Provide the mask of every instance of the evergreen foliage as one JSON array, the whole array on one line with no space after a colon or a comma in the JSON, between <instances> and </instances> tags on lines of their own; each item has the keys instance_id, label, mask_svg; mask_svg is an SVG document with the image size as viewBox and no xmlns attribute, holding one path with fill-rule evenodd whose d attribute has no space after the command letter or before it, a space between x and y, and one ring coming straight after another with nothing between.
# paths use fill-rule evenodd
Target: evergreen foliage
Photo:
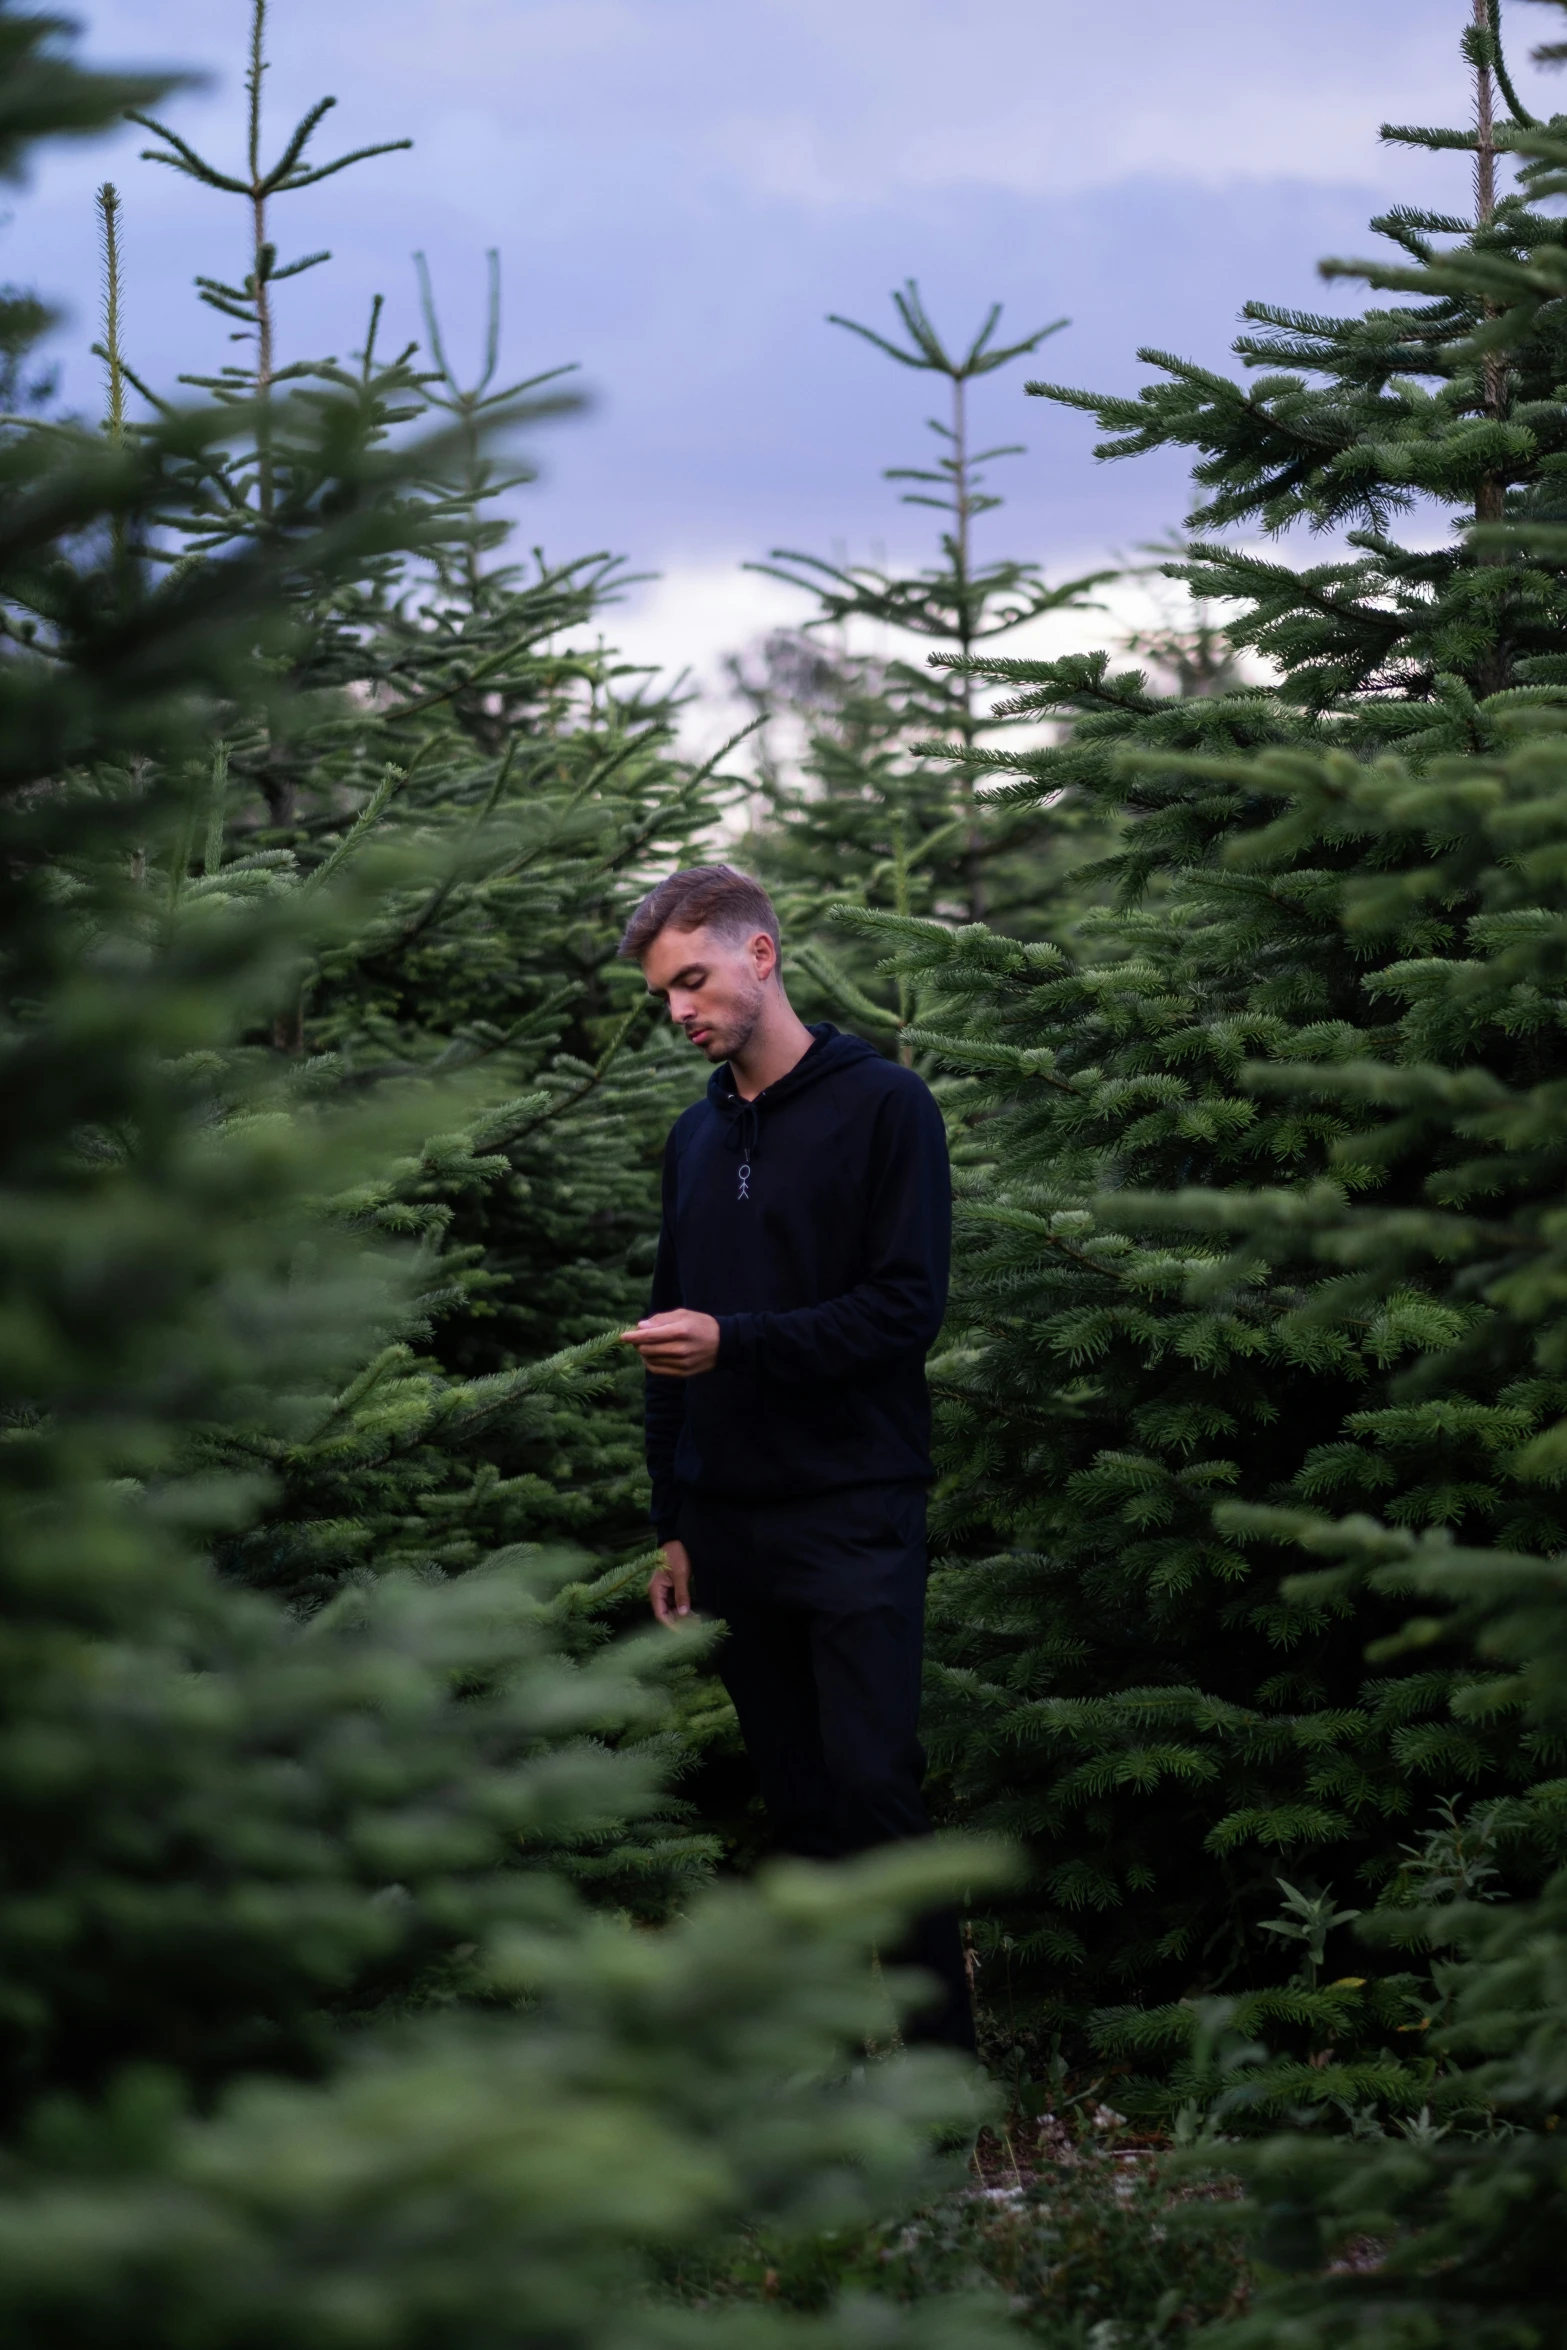
<instances>
[{"instance_id":1,"label":"evergreen foliage","mask_svg":"<svg viewBox=\"0 0 1567 2350\"><path fill-rule=\"evenodd\" d=\"M1496 130L1431 135L1480 153L1477 220L1386 217L1400 259L1366 274L1415 298L1344 321L1289 319L1256 305L1241 355L1267 373L1249 390L1175 361L1135 403L1071 394L1113 430L1107 450L1195 442L1209 499L1195 524L1353 521L1351 559L1299 570L1200 540L1171 568L1197 591L1231 599L1230 635L1279 664L1279 682L1171 698L1103 655L1046 664L983 658L976 674L1013 690L1007 714L1066 722L1049 744L954 748L1025 810L1068 788L1125 825L1111 914L1061 945L860 912L845 919L889 949L921 1008L907 1041L969 1079L960 1295L934 1376L944 1413L940 1524L953 1561L934 1589L933 1731L951 1812L1027 1836L1042 1886L984 1934L992 2008L1030 2033L1090 2025L1101 2050L1134 2072L1168 2068L1196 2035L1194 1996L1246 1991L1238 2026L1278 2048L1274 2101L1418 2110L1425 2093L1396 2030L1420 2019L1424 1986L1393 1954L1353 1954L1350 1917L1401 1894L1440 1799L1521 1796L1555 1765L1519 1714L1465 1696L1485 1676L1457 1655L1365 1652L1397 1631L1404 1603L1382 1586L1300 1594L1279 1524L1214 1508L1374 1508L1387 1524L1532 1552L1559 1546L1559 1505L1519 1459L1559 1406L1549 1386L1498 1360L1414 1408L1398 1383L1406 1366L1449 1357L1488 1317L1467 1289L1283 1261L1261 1242L1240 1270L1199 1219L1146 1205L1159 1197L1273 1201L1281 1223L1340 1213L1345 1194L1398 1211L1473 1183L1469 1141L1412 1114L1395 1158L1374 1107L1400 1065L1429 1055L1427 968L1469 971L1480 907L1442 864L1440 829L1365 818L1363 780L1496 750L1525 719L1559 711L1560 552L1547 518L1560 464L1556 284L1562 241L1549 132L1517 125L1505 139L1534 160L1517 195L1495 193ZM1447 1043L1507 1086L1550 1082L1553 1026L1521 1001L1490 1030ZM1418 499L1445 506L1457 528L1450 548L1400 548L1391 519ZM1549 1861L1545 1815L1503 1852L1515 1890ZM1331 1064L1342 1087L1291 1080Z\"/></svg>"},{"instance_id":2,"label":"evergreen foliage","mask_svg":"<svg viewBox=\"0 0 1567 2350\"><path fill-rule=\"evenodd\" d=\"M318 1101L436 1082L446 1095L422 1149L361 1204L385 1226L425 1240L431 1265L426 1348L386 1355L321 1440L288 1456L279 1515L249 1537L241 1570L272 1587L319 1598L368 1559L460 1569L495 1541L567 1531L614 1555L640 1543L642 1475L629 1365L583 1369L571 1352L623 1324L644 1289L661 1133L691 1088L613 956L621 923L651 864L677 861L714 816L714 786L671 754L673 711L599 649L576 650L620 576L612 560L497 562L510 526L496 505L531 473L496 457L494 428L539 422L569 403L552 372L499 385L500 286L493 254L485 360L472 387L453 373L421 262L431 368L411 349L381 355L376 304L356 364L281 358L276 288L329 255L279 262L270 208L342 169L396 151L391 141L313 165L310 142L331 101L318 102L265 164L265 6L252 16L245 175L226 174L149 116L155 159L238 203L252 249L242 279L198 278L203 300L236 325L244 356L192 385L244 411L252 426L190 492L166 544L210 557L270 528L279 504L301 495L277 393L296 386L299 412L343 410L372 446L443 415L449 430L398 493L405 546L298 608L287 712L236 708L220 752L223 871L263 862L282 885L313 889L350 859L382 878L352 933L304 959L264 1032Z\"/></svg>"},{"instance_id":3,"label":"evergreen foliage","mask_svg":"<svg viewBox=\"0 0 1567 2350\"><path fill-rule=\"evenodd\" d=\"M1344 912L1359 927L1424 924L1434 903L1454 916L1453 949L1413 954L1396 976L1408 1046L1401 1064L1259 1072L1261 1082L1357 1103L1378 1162L1403 1181L1396 1205L1322 1189L1311 1214L1289 1230L1269 1200L1181 1203L1182 1218L1229 1230L1236 1255L1324 1262L1366 1294L1414 1285L1453 1319L1449 1340L1410 1365L1388 1401L1412 1426L1440 1427L1458 1414L1517 1409L1518 1434L1500 1453L1520 1498L1535 1502L1508 1545L1466 1542L1466 1527L1403 1523L1383 1502L1338 1519L1315 1507L1231 1513L1237 1533L1279 1533L1327 1563L1297 1580L1304 1601L1346 1606L1366 1587L1418 1609L1391 1646L1419 1656L1472 1644L1481 1664L1457 1711L1469 1719L1518 1719L1543 1768L1526 1801L1470 1821L1414 1907L1366 1921L1373 1940L1431 1954L1429 2101L1403 2137L1342 2143L1296 2130L1240 2154L1262 2254L1279 2273L1245 2320L1214 2338L1237 2346L1360 2339L1384 2345L1559 2343L1565 2336L1560 2157L1563 1871L1551 1873L1535 1900L1505 1900L1494 1854L1524 1840L1550 1848L1559 1819L1564 1708L1560 1488L1566 1454L1560 1297L1562 1087L1549 1032L1559 1025L1562 848L1567 829L1561 711L1526 707L1510 713L1497 748L1416 771L1385 760L1336 793L1375 838L1421 841L1427 868L1364 876ZM1542 251L1485 271L1458 255L1443 273L1482 286L1491 307L1488 350L1504 366L1561 265L1554 235ZM1561 565L1564 538L1523 501L1481 522L1479 547L1511 564ZM1567 120L1515 129L1530 195L1541 200L1567 187ZM1480 15L1469 54L1506 89L1495 12ZM1290 778L1285 805L1312 822L1328 778L1324 769ZM1375 2256L1322 2273L1331 2255L1358 2237ZM1244 2110L1247 2089L1237 2082L1221 2105Z\"/></svg>"},{"instance_id":4,"label":"evergreen foliage","mask_svg":"<svg viewBox=\"0 0 1567 2350\"><path fill-rule=\"evenodd\" d=\"M1561 2161L1562 1909L1567 1872L1555 1868L1533 1899L1517 1898L1534 1865L1560 1855L1564 1745L1562 1486L1567 1430L1560 1278L1563 1078L1559 1048L1567 759L1560 713L1523 712L1499 753L1358 766L1262 758L1250 772L1288 831L1329 829L1381 848L1345 890L1339 916L1352 938L1402 937L1411 950L1381 977L1399 1017L1390 1050L1250 1066L1244 1078L1263 1100L1332 1106L1347 1127L1317 1182L1297 1190L1189 1193L1132 1205L1130 1221L1206 1233L1204 1286L1245 1290L1261 1264L1314 1295L1322 1329L1415 1310L1422 1338L1337 1448L1361 1473L1297 1479L1292 1503L1228 1502L1216 1512L1221 1541L1300 1546L1319 1564L1285 1583L1284 1604L1366 1628L1391 1613L1398 1625L1371 1653L1380 1675L1449 1681L1452 1743L1509 1737L1529 1776L1521 1792L1500 1804L1457 1803L1360 1924L1356 1969L1410 1968L1404 2127L1383 2136L1334 2044L1352 2040L1372 1986L1348 1978L1329 1993L1340 2014L1319 2018L1319 2091L1307 2102L1298 2068L1271 2067L1234 2041L1248 2017L1221 2000L1206 2015L1210 2131L1233 2133L1282 2108L1294 2131L1220 2157L1248 2181L1261 2261L1278 2272L1312 2272L1351 2241L1377 2249L1328 2280L1275 2285L1222 2342L1311 2344L1355 2337L1386 2345L1556 2343L1564 2337ZM1434 1509L1403 1466L1422 1457L1442 1465L1448 1507ZM1389 1755L1405 1773L1426 1761L1417 1740ZM1450 939L1425 939L1434 903L1449 917ZM1228 2078L1212 2062L1212 2035L1230 2038ZM1567 162L1560 126L1549 149Z\"/></svg>"},{"instance_id":5,"label":"evergreen foliage","mask_svg":"<svg viewBox=\"0 0 1567 2350\"><path fill-rule=\"evenodd\" d=\"M441 1558L412 1538L310 1580L298 1559L335 1557L322 1502L342 1457L434 1459L425 1491L473 1477L477 1429L532 1391L520 1372L462 1379L405 1352L438 1291L447 1197L490 1176L497 1141L568 1094L571 1072L546 1066L537 1110L428 1064L421 1030L398 1066L311 1042L308 1025L364 937L446 880L426 852L470 837L471 813L373 830L394 787L350 788L376 725L321 682L333 615L351 648L443 525L429 486L459 461L462 435L392 446L389 379L368 354L359 369L257 384L104 436L59 424L0 433L0 1051L4 1430L0 1456L0 1803L8 1824L0 1896L0 2329L19 2346L101 2337L150 2344L641 2344L692 2338L657 2301L654 2258L738 2220L873 2216L916 2187L931 2131L971 2115L970 2090L943 2059L904 2059L845 2076L847 2053L888 2022L866 1947L988 1863L935 1851L708 1893L657 1937L584 1902L570 1868L658 1814L653 1758L614 1743L648 1726L673 1643L582 1647L572 1565L515 1542ZM9 85L8 156L157 96L78 73L56 27L0 3L0 46L48 64ZM803 2330L822 2344L981 2342L988 2320L970 2308L909 2316L830 2309ZM279 798L246 824L239 779L267 775ZM743 2311L701 2323L717 2343L757 2338ZM294 1561L261 1590L256 1541ZM474 886L458 858L446 906Z\"/></svg>"},{"instance_id":6,"label":"evergreen foliage","mask_svg":"<svg viewBox=\"0 0 1567 2350\"><path fill-rule=\"evenodd\" d=\"M910 484L901 501L943 517L934 558L914 571L833 561L782 548L756 569L809 593L817 608L803 628L767 639L760 673L733 664L734 679L764 719L783 720L804 747L766 743L756 782L761 814L745 852L780 904L793 983L808 1016L829 1013L888 1048L915 1008L902 977L889 992L869 956L828 926L827 909L840 900L1037 934L1077 812L999 803L975 788L971 770L930 751L933 734L974 749L1015 724L975 672L974 657L1049 613L1081 607L1108 571L1051 586L1035 563L981 554L975 526L1002 504L985 470L1017 447L974 448L969 387L1035 350L1064 320L1010 344L997 342L1002 308L993 304L967 347L947 347L912 282L892 296L901 331L895 340L847 318L831 319L888 357L946 387L948 415L927 420L940 449L932 465L890 468L887 480ZM867 636L894 650L865 651ZM942 668L923 656L952 656Z\"/></svg>"},{"instance_id":7,"label":"evergreen foliage","mask_svg":"<svg viewBox=\"0 0 1567 2350\"><path fill-rule=\"evenodd\" d=\"M917 1907L1001 1881L984 1846L702 1888L713 1851L670 1785L723 1724L693 1642L611 1637L644 1568L635 1378L613 1335L642 1302L663 1130L694 1085L613 949L631 898L710 835L732 786L677 754L672 703L595 640L623 574L612 558L511 560L503 505L530 477L506 438L571 404L557 371L504 381L498 259L477 376L453 365L421 258L426 349L382 350L379 304L349 360L287 358L278 290L328 255L279 260L275 207L401 141L314 161L322 100L267 161L265 0L253 0L243 167L201 156L152 113L168 85L83 74L52 23L0 0L0 167L132 108L170 167L245 211L245 267L196 281L243 355L166 396L135 367L119 277L125 206L104 187L103 430L44 419L37 299L0 296L0 1189L1 1577L0 2326L9 2340L393 2345L986 2344L997 2319L948 2291L999 2263L1023 2324L1091 2342L1105 2235L1090 2186L929 2204L931 2135L973 2123L972 2091L944 2058L850 2063L895 2017L864 1962ZM1390 210L1391 261L1327 264L1391 299L1342 319L1251 305L1241 385L1164 353L1135 400L1033 386L1096 416L1107 456L1188 447L1203 497L1169 566L1199 618L1133 648L1149 665L1006 658L1010 632L1092 590L974 548L991 497L968 439L967 388L1043 340L946 347L909 284L896 340L836 321L951 393L935 465L892 475L944 518L938 555L917 573L776 554L818 613L770 647L755 707L805 723L801 774L765 758L750 856L779 892L801 990L938 1078L960 1175L960 1284L934 1376L942 1423L929 1732L947 1816L1028 1843L1037 1876L975 1920L981 1991L1025 2115L1060 2103L1077 2057L1247 2190L1212 2258L1126 2241L1121 2309L1160 2336L1236 2293L1234 2226L1252 2228L1264 2290L1208 2339L1236 2350L1567 2344L1562 2188L1567 1384L1562 1305L1567 754L1561 398L1567 118L1535 122L1507 76L1497 0L1473 0L1474 128L1386 135L1474 157L1474 218ZM1225 533L1340 532L1327 562L1266 560ZM928 647L928 663L845 649L865 627ZM1163 2228L1167 2186L1151 2180L1123 2230Z\"/></svg>"}]
</instances>

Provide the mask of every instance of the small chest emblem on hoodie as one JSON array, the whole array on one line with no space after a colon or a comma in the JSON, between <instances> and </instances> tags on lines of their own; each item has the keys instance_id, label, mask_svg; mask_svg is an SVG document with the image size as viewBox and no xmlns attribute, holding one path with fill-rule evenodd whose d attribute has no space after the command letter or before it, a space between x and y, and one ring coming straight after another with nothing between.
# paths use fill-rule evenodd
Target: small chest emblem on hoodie
<instances>
[{"instance_id":1,"label":"small chest emblem on hoodie","mask_svg":"<svg viewBox=\"0 0 1567 2350\"><path fill-rule=\"evenodd\" d=\"M739 1201L750 1201L749 1185L751 1170L749 1163L743 1161L738 1168L738 1188L737 1197Z\"/></svg>"}]
</instances>

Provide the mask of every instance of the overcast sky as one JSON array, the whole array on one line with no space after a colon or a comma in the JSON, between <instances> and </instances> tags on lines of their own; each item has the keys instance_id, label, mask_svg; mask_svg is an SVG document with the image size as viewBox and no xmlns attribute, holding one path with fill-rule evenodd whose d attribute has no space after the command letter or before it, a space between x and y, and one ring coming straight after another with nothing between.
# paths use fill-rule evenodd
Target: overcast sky
<instances>
[{"instance_id":1,"label":"overcast sky","mask_svg":"<svg viewBox=\"0 0 1567 2350\"><path fill-rule=\"evenodd\" d=\"M455 353L477 349L485 247L500 247L506 282L505 360L517 372L576 359L594 408L540 445L546 481L529 495L524 527L556 554L611 547L666 578L640 605L641 642L703 659L788 608L735 567L775 546L914 551L924 526L879 477L883 465L919 460L928 395L920 382L823 322L830 309L887 325L891 286L917 276L939 321L958 335L998 299L1016 332L1069 315L1038 366L1068 382L1133 389L1140 343L1221 362L1248 296L1325 305L1318 257L1369 249L1366 216L1391 198L1465 205L1465 163L1380 148L1380 120L1463 121L1469 101L1457 44L1470 0L1099 0L553 0L272 0L272 139L318 94L340 100L319 151L409 135L414 150L372 162L278 208L284 256L330 245L335 260L281 295L285 356L348 351L378 290L399 333L418 332L411 251L428 251ZM64 302L67 394L93 402L94 184L112 173L126 201L129 352L156 382L224 360L223 323L194 303L191 276L243 269L243 208L138 160L138 135L55 154L16 201L0 268ZM1180 518L1186 487L1179 462L1095 466L1090 421L1021 396L1024 366L981 387L981 428L1029 449L1004 470L1008 509L988 525L991 548L1072 568L1160 533ZM169 119L224 164L240 157L247 0L87 0L88 51L100 61L196 66L209 86L168 103ZM1511 6L1519 78L1551 109L1565 97L1523 60L1550 28L1544 10Z\"/></svg>"}]
</instances>

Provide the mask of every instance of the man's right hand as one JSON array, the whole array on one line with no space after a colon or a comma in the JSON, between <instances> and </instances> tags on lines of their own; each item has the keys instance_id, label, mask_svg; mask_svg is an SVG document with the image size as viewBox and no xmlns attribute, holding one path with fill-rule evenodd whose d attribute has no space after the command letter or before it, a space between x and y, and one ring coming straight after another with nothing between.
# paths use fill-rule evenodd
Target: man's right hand
<instances>
[{"instance_id":1,"label":"man's right hand","mask_svg":"<svg viewBox=\"0 0 1567 2350\"><path fill-rule=\"evenodd\" d=\"M690 1615L690 1562L685 1546L677 1539L661 1545L661 1562L650 1578L648 1593L653 1612L659 1622L673 1628L678 1620Z\"/></svg>"}]
</instances>

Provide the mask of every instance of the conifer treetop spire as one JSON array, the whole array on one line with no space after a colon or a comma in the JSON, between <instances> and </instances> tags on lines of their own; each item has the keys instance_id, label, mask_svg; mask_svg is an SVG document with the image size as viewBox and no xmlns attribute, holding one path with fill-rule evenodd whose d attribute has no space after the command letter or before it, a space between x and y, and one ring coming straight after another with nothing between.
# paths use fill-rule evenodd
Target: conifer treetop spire
<instances>
[{"instance_id":1,"label":"conifer treetop spire","mask_svg":"<svg viewBox=\"0 0 1567 2350\"><path fill-rule=\"evenodd\" d=\"M1498 0L1472 0L1473 26L1479 37L1470 44L1475 86L1475 150L1474 183L1476 228L1482 232L1492 225L1496 208L1496 162L1494 65L1500 54L1499 33L1493 21L1498 11ZM1506 366L1498 353L1487 352L1482 369L1484 405L1487 414L1500 422L1507 410ZM1502 482L1493 473L1481 481L1476 495L1475 512L1476 523L1496 523L1503 517L1504 497ZM1486 303L1486 315L1494 316L1494 304Z\"/></svg>"},{"instance_id":2,"label":"conifer treetop spire","mask_svg":"<svg viewBox=\"0 0 1567 2350\"><path fill-rule=\"evenodd\" d=\"M980 610L973 591L971 531L974 518L1001 503L982 489L981 466L1003 456L1022 454L1022 444L1010 444L974 453L969 448L966 385L1033 351L1070 322L1061 317L1013 343L997 346L993 342L1002 314L1002 304L994 302L965 352L949 351L924 306L916 279L910 279L891 298L908 336L909 348L846 316L829 313L829 321L862 338L905 367L942 376L951 386L950 422L928 418L929 427L947 446L936 470L907 467L888 468L885 479L924 485L902 494L905 503L935 508L952 516L950 548L957 592L954 609L960 659L968 660L978 639ZM966 746L972 742L972 685L962 672L960 726Z\"/></svg>"},{"instance_id":3,"label":"conifer treetop spire","mask_svg":"<svg viewBox=\"0 0 1567 2350\"><path fill-rule=\"evenodd\" d=\"M1488 38L1485 46L1474 49L1475 103L1475 214L1477 227L1488 227L1494 217L1496 196L1496 161L1493 76ZM1474 25L1488 37L1490 30L1490 0L1471 0Z\"/></svg>"},{"instance_id":4,"label":"conifer treetop spire","mask_svg":"<svg viewBox=\"0 0 1567 2350\"><path fill-rule=\"evenodd\" d=\"M485 521L482 510L508 491L536 479L536 468L523 460L504 470L495 464L487 442L494 417L532 393L578 371L575 361L558 365L498 389L493 388L499 365L502 310L500 254L496 248L487 249L487 300L483 357L478 378L464 387L446 349L427 257L421 249L414 254L424 329L435 372L423 380L423 398L429 406L453 417L461 439L456 485L472 525L462 533L460 557L470 595L478 591L480 556L506 534L506 524ZM581 405L580 395L567 393L530 407L529 416L570 413Z\"/></svg>"},{"instance_id":5,"label":"conifer treetop spire","mask_svg":"<svg viewBox=\"0 0 1567 2350\"><path fill-rule=\"evenodd\" d=\"M164 123L132 106L127 115L165 143L142 151L142 159L162 164L214 190L244 198L251 215L251 269L240 286L201 276L195 280L205 303L240 324L233 340L253 343L253 365L248 369L225 368L221 379L186 378L207 390L245 393L259 403L257 497L262 520L271 520L275 501L275 479L265 410L276 385L295 370L277 368L271 287L331 259L329 251L318 250L279 266L268 210L273 197L309 188L365 160L412 147L410 138L372 143L317 165L307 154L314 134L337 100L329 95L318 100L302 115L273 165L263 165L263 92L268 63L266 52L267 0L253 0L247 74L247 173L243 178L219 169Z\"/></svg>"},{"instance_id":6,"label":"conifer treetop spire","mask_svg":"<svg viewBox=\"0 0 1567 2350\"><path fill-rule=\"evenodd\" d=\"M120 196L113 182L104 182L97 192L96 202L100 218L103 288L102 302L103 340L93 348L105 363L107 407L104 427L110 440L117 445L123 440L125 429L124 398L125 381L120 328L121 305Z\"/></svg>"},{"instance_id":7,"label":"conifer treetop spire","mask_svg":"<svg viewBox=\"0 0 1567 2350\"><path fill-rule=\"evenodd\" d=\"M972 765L951 768L942 755L951 739L977 761L995 728L1009 723L974 675L981 651L1051 611L1091 609L1089 596L1114 568L1052 584L1037 564L975 551L975 521L1004 502L984 486L984 468L997 458L1022 455L1020 444L972 449L967 387L1035 349L1068 323L1057 319L1015 339L1001 337L1001 303L991 303L973 337L948 343L911 277L893 295L895 335L832 312L828 319L903 368L940 379L950 393L947 414L925 418L941 449L929 465L888 465L882 478L900 485L901 502L942 516L936 549L915 566L774 548L767 563L746 565L811 596L815 609L798 629L768 638L761 680L734 667L740 690L765 717L786 715L807 729L802 788L765 754L758 786L779 819L758 850L786 911L793 966L820 990L821 1005L883 1035L898 1032L915 1011L912 989L897 981L897 1005L879 1006L873 955L856 976L835 959L842 934L822 931L829 906L846 898L899 912L954 914L964 921L1030 922L1038 901L1035 860L1050 824L1033 814L1022 824L978 791ZM876 631L876 652L847 642L850 624ZM835 652L819 643L825 629L840 633Z\"/></svg>"}]
</instances>

